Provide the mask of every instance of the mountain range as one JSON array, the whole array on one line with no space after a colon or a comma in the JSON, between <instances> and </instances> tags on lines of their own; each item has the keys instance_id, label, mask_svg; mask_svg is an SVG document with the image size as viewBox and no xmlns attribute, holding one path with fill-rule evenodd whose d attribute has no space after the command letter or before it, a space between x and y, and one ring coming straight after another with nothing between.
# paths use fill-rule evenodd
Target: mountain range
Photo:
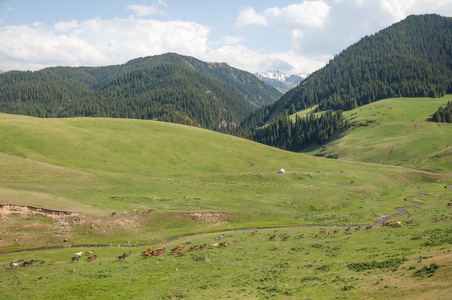
<instances>
[{"instance_id":1,"label":"mountain range","mask_svg":"<svg viewBox=\"0 0 452 300\"><path fill-rule=\"evenodd\" d=\"M261 80L277 89L282 93L284 93L293 88L297 86L298 84L310 75L306 73L294 74L290 75L278 70L273 71L268 71L255 73L255 76Z\"/></svg>"},{"instance_id":2,"label":"mountain range","mask_svg":"<svg viewBox=\"0 0 452 300\"><path fill-rule=\"evenodd\" d=\"M363 38L337 55L324 67L302 80L302 76L288 76L278 71L253 74L233 68L223 63L210 63L173 53L134 59L122 65L99 67L54 67L35 72L7 72L0 75L0 112L22 114L41 117L67 117L82 116L149 119L185 124L225 132L294 151L298 151L312 143L323 143L339 129L348 126L339 113L389 97L440 97L452 92L452 18L435 15L411 16L377 33ZM303 118L289 117L307 108L325 114ZM296 86L283 94L263 80L281 89L291 82Z\"/></svg>"}]
</instances>

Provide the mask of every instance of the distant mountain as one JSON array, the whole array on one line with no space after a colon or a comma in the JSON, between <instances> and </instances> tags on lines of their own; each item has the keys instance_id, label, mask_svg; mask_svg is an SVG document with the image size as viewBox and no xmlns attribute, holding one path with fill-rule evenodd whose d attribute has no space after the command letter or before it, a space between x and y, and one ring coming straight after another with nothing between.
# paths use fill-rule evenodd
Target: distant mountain
<instances>
[{"instance_id":1,"label":"distant mountain","mask_svg":"<svg viewBox=\"0 0 452 300\"><path fill-rule=\"evenodd\" d=\"M286 93L276 102L255 112L241 124L241 135L264 142L270 145L284 145L288 143L295 143L306 131L302 128L292 128L292 122L283 116L318 105L317 110L323 111L334 110L348 110L382 99L393 97L440 97L452 92L452 18L435 15L411 16L373 35L365 37L336 56L323 68L312 74L299 85ZM272 137L263 139L259 133L263 125L273 121L278 122ZM328 129L328 134L322 136L322 142L334 132ZM309 135L317 135L321 133L310 132Z\"/></svg>"},{"instance_id":2,"label":"distant mountain","mask_svg":"<svg viewBox=\"0 0 452 300\"><path fill-rule=\"evenodd\" d=\"M256 77L278 90L282 93L284 93L291 89L295 87L302 81L310 75L308 74L294 74L290 75L280 71L276 70L277 71L270 71L255 73Z\"/></svg>"},{"instance_id":3,"label":"distant mountain","mask_svg":"<svg viewBox=\"0 0 452 300\"><path fill-rule=\"evenodd\" d=\"M162 55L135 59L125 64L101 67L53 67L34 72L8 72L0 75L0 112L22 114L41 117L68 117L81 116L154 119L203 127L220 131L229 126L235 126L248 115L262 105L276 101L282 95L277 90L261 81L251 74L231 67L226 64L203 62L194 58L169 53Z\"/></svg>"}]
</instances>

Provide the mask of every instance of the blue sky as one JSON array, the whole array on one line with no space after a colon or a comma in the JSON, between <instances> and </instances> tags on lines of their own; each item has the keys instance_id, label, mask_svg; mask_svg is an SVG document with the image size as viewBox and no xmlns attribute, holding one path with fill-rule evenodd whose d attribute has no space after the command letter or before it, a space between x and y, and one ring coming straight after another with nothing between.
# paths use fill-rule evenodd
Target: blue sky
<instances>
[{"instance_id":1,"label":"blue sky","mask_svg":"<svg viewBox=\"0 0 452 300\"><path fill-rule=\"evenodd\" d=\"M106 1L22 0L0 0L0 70L36 70L51 66L94 66L124 63L133 58L172 52L192 56L205 61L225 62L234 67L251 72L279 70L289 73L310 73L322 67L336 54L366 35L373 34L413 14L436 13L445 16L452 16L452 0L281 0L275 1L261 0L257 1L219 0L144 0L128 1L110 0Z\"/></svg>"}]
</instances>

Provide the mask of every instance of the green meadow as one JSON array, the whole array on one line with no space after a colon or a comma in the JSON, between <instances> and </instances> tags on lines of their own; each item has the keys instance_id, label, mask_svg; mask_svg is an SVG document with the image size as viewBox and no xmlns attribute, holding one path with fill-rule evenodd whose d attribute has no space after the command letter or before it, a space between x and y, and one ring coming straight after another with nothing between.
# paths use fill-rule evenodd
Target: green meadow
<instances>
[{"instance_id":1,"label":"green meadow","mask_svg":"<svg viewBox=\"0 0 452 300\"><path fill-rule=\"evenodd\" d=\"M337 158L333 159L283 151L242 139L194 127L145 120L91 118L47 119L0 114L0 204L9 204L0 208L0 256L2 297L6 299L50 298L191 299L276 299L331 299L395 298L444 299L451 291L450 284L452 260L452 213L447 203L452 202L452 190L445 188L452 183L450 156L452 128L449 124L433 124L427 120L439 106L451 100L449 96L441 99L388 99L345 113L352 127L339 135L321 151L309 152ZM393 208L413 205L405 200L409 197L425 205L405 209L409 214L396 218L400 225L364 228L384 216L399 214ZM206 244L206 249L189 251L183 256L168 254L170 249L181 243L191 246ZM78 262L70 262L74 252L93 250L98 257L94 262L87 262L85 257ZM165 254L149 258L140 257L140 253L151 246L167 249ZM26 205L69 213L65 215L26 209ZM30 266L10 267L8 263L32 260L36 261ZM130 249L134 253L124 261L115 258ZM218 248L209 245L232 241L229 247ZM19 251L63 246L59 249ZM277 174L280 168L286 169L286 174ZM326 237L314 237L323 230ZM173 242L168 239L188 235ZM300 225L313 227L288 227Z\"/></svg>"},{"instance_id":2,"label":"green meadow","mask_svg":"<svg viewBox=\"0 0 452 300\"><path fill-rule=\"evenodd\" d=\"M344 113L345 118L349 120L351 128L336 136L336 140L332 141L322 148L316 150L312 153L321 153L326 156L352 161L366 162L401 166L438 173L452 173L452 126L447 123L436 123L431 121L433 113L441 106L452 100L452 96L448 95L440 99L422 98L393 98L379 101Z\"/></svg>"}]
</instances>

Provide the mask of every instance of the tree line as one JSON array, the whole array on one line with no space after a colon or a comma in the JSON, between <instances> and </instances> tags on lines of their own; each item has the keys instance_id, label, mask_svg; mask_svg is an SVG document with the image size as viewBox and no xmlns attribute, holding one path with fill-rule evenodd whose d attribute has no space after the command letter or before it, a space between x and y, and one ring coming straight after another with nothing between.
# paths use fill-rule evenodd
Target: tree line
<instances>
[{"instance_id":1,"label":"tree line","mask_svg":"<svg viewBox=\"0 0 452 300\"><path fill-rule=\"evenodd\" d=\"M433 115L433 121L436 122L443 122L452 123L452 102L450 101L443 107L441 106Z\"/></svg>"}]
</instances>

